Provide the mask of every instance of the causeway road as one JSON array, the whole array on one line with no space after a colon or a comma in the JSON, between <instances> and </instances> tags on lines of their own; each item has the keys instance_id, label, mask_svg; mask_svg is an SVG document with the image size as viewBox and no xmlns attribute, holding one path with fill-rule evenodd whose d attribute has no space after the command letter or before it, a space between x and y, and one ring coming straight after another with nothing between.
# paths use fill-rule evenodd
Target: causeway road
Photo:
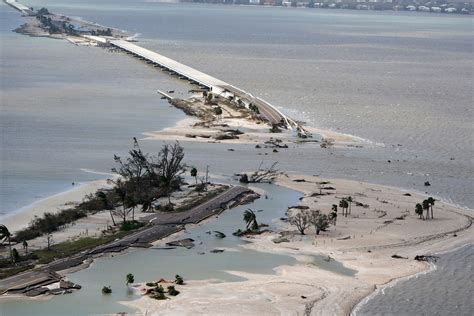
<instances>
[{"instance_id":1,"label":"causeway road","mask_svg":"<svg viewBox=\"0 0 474 316\"><path fill-rule=\"evenodd\" d=\"M164 238L183 229L185 224L195 224L211 216L221 213L231 201L238 199L242 195L252 191L246 187L236 186L230 188L211 199L187 211L176 213L154 213L141 220L145 220L148 224L146 227L132 234L120 239L74 255L66 258L59 259L30 271L24 272L14 276L0 280L0 294L10 291L20 293L51 283L59 281L57 277L53 272L64 270L82 264L85 260L101 254L113 252L118 252L133 246L145 247L149 246L151 242Z\"/></svg>"}]
</instances>

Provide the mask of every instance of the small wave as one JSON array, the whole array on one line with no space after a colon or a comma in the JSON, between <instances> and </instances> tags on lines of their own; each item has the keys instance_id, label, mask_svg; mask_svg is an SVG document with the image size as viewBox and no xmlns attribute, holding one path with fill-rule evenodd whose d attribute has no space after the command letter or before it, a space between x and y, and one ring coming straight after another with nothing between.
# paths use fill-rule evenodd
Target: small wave
<instances>
[{"instance_id":1,"label":"small wave","mask_svg":"<svg viewBox=\"0 0 474 316\"><path fill-rule=\"evenodd\" d=\"M135 34L129 37L127 37L127 40L130 41L134 41L141 36L141 33L135 33Z\"/></svg>"},{"instance_id":2,"label":"small wave","mask_svg":"<svg viewBox=\"0 0 474 316\"><path fill-rule=\"evenodd\" d=\"M115 177L117 176L116 174L112 173L101 172L89 169L84 168L80 168L81 171L92 174L103 175Z\"/></svg>"},{"instance_id":3,"label":"small wave","mask_svg":"<svg viewBox=\"0 0 474 316\"><path fill-rule=\"evenodd\" d=\"M395 279L378 288L375 288L375 290L356 305L351 312L349 316L357 316L357 313L371 300L375 297L380 294L385 295L385 289L395 287L398 283L407 281L414 278L418 278L419 276L427 274L437 270L437 266L433 263L429 261L429 269L424 271L419 272L415 274Z\"/></svg>"}]
</instances>

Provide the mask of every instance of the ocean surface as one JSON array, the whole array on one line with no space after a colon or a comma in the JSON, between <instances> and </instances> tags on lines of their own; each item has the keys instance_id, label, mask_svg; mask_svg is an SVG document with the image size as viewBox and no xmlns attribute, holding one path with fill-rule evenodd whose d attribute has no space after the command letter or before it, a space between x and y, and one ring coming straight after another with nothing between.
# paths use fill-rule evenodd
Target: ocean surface
<instances>
[{"instance_id":1,"label":"ocean surface","mask_svg":"<svg viewBox=\"0 0 474 316\"><path fill-rule=\"evenodd\" d=\"M133 0L24 0L24 4L82 18L137 34L140 44L258 95L278 106L285 112L314 126L357 136L368 141L364 148L321 149L318 145L296 145L288 151L260 156L253 146L185 143L186 162L202 170L209 164L212 176L230 177L234 173L256 168L263 159L266 164L277 160L281 170L361 180L425 192L471 209L474 203L473 150L473 33L471 16L425 14L412 12L328 10L212 5L170 4ZM155 90L176 90L177 95L186 96L190 86L126 55L99 48L75 46L64 41L24 36L11 31L24 22L18 13L1 2L0 7L0 59L1 87L0 122L1 140L0 163L0 216L18 211L37 200L71 188L71 182L84 182L105 177L113 166L113 154L124 154L130 147L132 138L173 125L186 116L159 98ZM145 151L156 152L162 144L156 141L142 141ZM435 282L443 282L435 272L425 276ZM465 256L453 266L463 270ZM421 298L414 291L407 289L414 299ZM430 181L431 187L422 186L425 181Z\"/></svg>"},{"instance_id":2,"label":"ocean surface","mask_svg":"<svg viewBox=\"0 0 474 316\"><path fill-rule=\"evenodd\" d=\"M439 259L436 264L436 269L428 274L421 274L404 281L397 282L395 286L391 286L383 289L381 293L375 296L357 312L356 316L388 315L386 316L403 315L450 315L469 316L473 314L474 281L472 277L474 270L474 245L469 245L453 251L439 255ZM460 266L460 262L465 263Z\"/></svg>"}]
</instances>

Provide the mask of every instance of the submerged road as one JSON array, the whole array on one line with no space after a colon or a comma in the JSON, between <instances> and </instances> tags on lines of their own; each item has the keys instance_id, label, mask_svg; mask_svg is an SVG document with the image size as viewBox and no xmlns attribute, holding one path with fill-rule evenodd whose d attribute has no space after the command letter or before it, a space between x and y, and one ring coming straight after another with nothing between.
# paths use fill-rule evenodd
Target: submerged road
<instances>
[{"instance_id":1,"label":"submerged road","mask_svg":"<svg viewBox=\"0 0 474 316\"><path fill-rule=\"evenodd\" d=\"M118 252L133 246L144 247L149 247L151 242L158 240L184 229L185 224L195 224L211 216L216 215L223 211L230 202L236 200L244 194L252 191L246 187L236 186L230 188L211 199L187 211L176 213L157 213L151 214L142 220L147 222L149 226L118 240L97 247L77 254L67 258L59 259L30 271L0 280L0 295L8 291L21 293L31 289L58 281L58 276L53 273L55 272L71 268L82 264L85 260L101 254L113 252Z\"/></svg>"}]
</instances>

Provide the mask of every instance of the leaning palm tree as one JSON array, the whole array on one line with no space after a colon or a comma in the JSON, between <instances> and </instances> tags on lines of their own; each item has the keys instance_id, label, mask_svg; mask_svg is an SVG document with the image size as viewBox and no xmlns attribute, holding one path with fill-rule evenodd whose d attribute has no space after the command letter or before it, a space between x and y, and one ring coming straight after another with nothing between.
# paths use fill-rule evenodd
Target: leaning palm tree
<instances>
[{"instance_id":1,"label":"leaning palm tree","mask_svg":"<svg viewBox=\"0 0 474 316\"><path fill-rule=\"evenodd\" d=\"M98 199L101 201L105 209L109 210L110 215L112 220L113 226L116 226L116 223L113 214L112 209L113 211L113 206L109 205L110 204L107 198L107 196L103 191L99 191L97 194Z\"/></svg>"},{"instance_id":2,"label":"leaning palm tree","mask_svg":"<svg viewBox=\"0 0 474 316\"><path fill-rule=\"evenodd\" d=\"M8 242L10 255L11 260L13 263L13 255L11 245L11 238L12 234L11 234L6 226L2 224L0 224L0 240L5 240Z\"/></svg>"},{"instance_id":3,"label":"leaning palm tree","mask_svg":"<svg viewBox=\"0 0 474 316\"><path fill-rule=\"evenodd\" d=\"M423 216L423 208L421 204L419 203L417 203L415 207L415 213L420 216L420 219L424 219Z\"/></svg>"},{"instance_id":4,"label":"leaning palm tree","mask_svg":"<svg viewBox=\"0 0 474 316\"><path fill-rule=\"evenodd\" d=\"M426 214L426 219L429 219L429 214L430 202L429 204L428 200L424 200L422 203L422 207L424 211L425 209L427 216Z\"/></svg>"},{"instance_id":5,"label":"leaning palm tree","mask_svg":"<svg viewBox=\"0 0 474 316\"><path fill-rule=\"evenodd\" d=\"M430 206L431 210L431 216L432 220L434 218L433 215L433 207L435 203L435 199L433 197L429 197L427 200Z\"/></svg>"},{"instance_id":6,"label":"leaning palm tree","mask_svg":"<svg viewBox=\"0 0 474 316\"><path fill-rule=\"evenodd\" d=\"M249 208L244 212L244 216L243 219L246 223L247 227L247 229L252 228L252 230L257 230L258 228L258 224L256 220L256 216L254 212Z\"/></svg>"}]
</instances>

